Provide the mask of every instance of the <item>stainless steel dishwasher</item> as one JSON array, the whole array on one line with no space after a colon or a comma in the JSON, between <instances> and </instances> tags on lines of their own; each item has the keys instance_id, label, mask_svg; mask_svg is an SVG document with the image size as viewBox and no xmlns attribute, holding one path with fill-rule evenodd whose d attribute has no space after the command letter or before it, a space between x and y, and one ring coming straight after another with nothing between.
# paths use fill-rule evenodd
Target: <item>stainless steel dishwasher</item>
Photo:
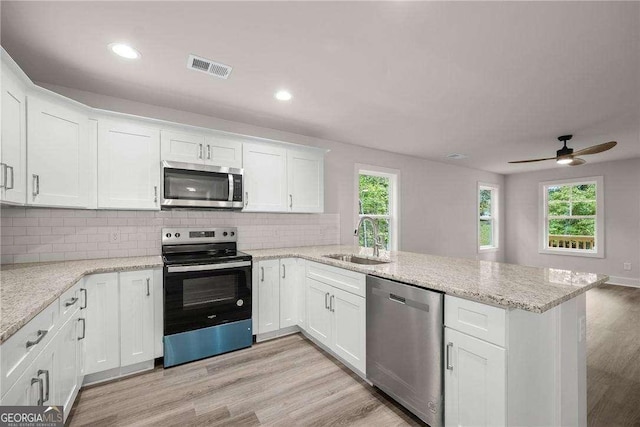
<instances>
[{"instance_id":1,"label":"stainless steel dishwasher","mask_svg":"<svg viewBox=\"0 0 640 427\"><path fill-rule=\"evenodd\" d=\"M367 275L366 306L367 331L366 338L366 364L367 378L377 387L396 400L432 427L443 426L443 294L401 283Z\"/></svg>"}]
</instances>

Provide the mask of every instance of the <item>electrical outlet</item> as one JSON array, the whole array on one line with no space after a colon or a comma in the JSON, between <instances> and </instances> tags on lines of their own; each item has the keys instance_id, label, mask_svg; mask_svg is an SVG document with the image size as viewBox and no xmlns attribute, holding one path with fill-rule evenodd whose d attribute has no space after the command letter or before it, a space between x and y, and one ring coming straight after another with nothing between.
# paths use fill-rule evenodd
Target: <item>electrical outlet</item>
<instances>
[{"instance_id":1,"label":"electrical outlet","mask_svg":"<svg viewBox=\"0 0 640 427\"><path fill-rule=\"evenodd\" d=\"M623 269L626 271L631 271L632 267L631 268L631 263L627 262L626 262L624 263L623 264Z\"/></svg>"},{"instance_id":2,"label":"electrical outlet","mask_svg":"<svg viewBox=\"0 0 640 427\"><path fill-rule=\"evenodd\" d=\"M116 243L120 242L120 232L118 231L114 232L112 232L110 236L110 242L112 243Z\"/></svg>"},{"instance_id":3,"label":"electrical outlet","mask_svg":"<svg viewBox=\"0 0 640 427\"><path fill-rule=\"evenodd\" d=\"M585 341L586 337L586 316L583 316L579 318L579 342Z\"/></svg>"}]
</instances>

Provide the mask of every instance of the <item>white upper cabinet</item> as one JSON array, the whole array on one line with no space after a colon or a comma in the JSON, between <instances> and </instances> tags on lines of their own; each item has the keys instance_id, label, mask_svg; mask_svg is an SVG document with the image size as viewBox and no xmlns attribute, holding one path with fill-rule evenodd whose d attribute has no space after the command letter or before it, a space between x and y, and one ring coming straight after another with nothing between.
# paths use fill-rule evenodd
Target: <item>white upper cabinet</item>
<instances>
[{"instance_id":1,"label":"white upper cabinet","mask_svg":"<svg viewBox=\"0 0 640 427\"><path fill-rule=\"evenodd\" d=\"M167 130L162 130L161 147L161 156L162 160L205 165L238 168L242 168L242 142L239 138L220 133L207 133L206 137L204 133L186 132Z\"/></svg>"},{"instance_id":2,"label":"white upper cabinet","mask_svg":"<svg viewBox=\"0 0 640 427\"><path fill-rule=\"evenodd\" d=\"M284 212L288 210L287 199L287 156L286 149L276 145L257 143L243 143L243 150L245 201L244 211L251 212Z\"/></svg>"},{"instance_id":3,"label":"white upper cabinet","mask_svg":"<svg viewBox=\"0 0 640 427\"><path fill-rule=\"evenodd\" d=\"M288 182L289 201L288 210L292 212L319 213L324 212L324 153L313 150L307 150L287 149L287 156Z\"/></svg>"},{"instance_id":4,"label":"white upper cabinet","mask_svg":"<svg viewBox=\"0 0 640 427\"><path fill-rule=\"evenodd\" d=\"M205 164L216 166L220 166L234 168L243 168L243 161L242 157L243 153L243 144L239 139L223 134L215 134L206 137L205 151L204 155L205 159Z\"/></svg>"},{"instance_id":5,"label":"white upper cabinet","mask_svg":"<svg viewBox=\"0 0 640 427\"><path fill-rule=\"evenodd\" d=\"M204 135L181 132L162 130L161 135L161 156L162 160L196 164L203 164L205 156L205 139Z\"/></svg>"},{"instance_id":6,"label":"white upper cabinet","mask_svg":"<svg viewBox=\"0 0 640 427\"><path fill-rule=\"evenodd\" d=\"M22 204L26 203L26 187L25 183L26 169L26 96L23 86L4 65L2 68L1 129L0 170L0 200L9 203Z\"/></svg>"},{"instance_id":7,"label":"white upper cabinet","mask_svg":"<svg viewBox=\"0 0 640 427\"><path fill-rule=\"evenodd\" d=\"M160 134L159 130L142 126L132 122L124 121L100 120L98 126L98 208L133 209L143 209L158 210L160 206Z\"/></svg>"},{"instance_id":8,"label":"white upper cabinet","mask_svg":"<svg viewBox=\"0 0 640 427\"><path fill-rule=\"evenodd\" d=\"M89 162L88 117L86 111L72 102L68 102L61 98L36 93L28 97L27 117L27 136L28 140L27 151L28 164L27 169L27 201L28 205L71 207L87 207L89 195Z\"/></svg>"}]
</instances>

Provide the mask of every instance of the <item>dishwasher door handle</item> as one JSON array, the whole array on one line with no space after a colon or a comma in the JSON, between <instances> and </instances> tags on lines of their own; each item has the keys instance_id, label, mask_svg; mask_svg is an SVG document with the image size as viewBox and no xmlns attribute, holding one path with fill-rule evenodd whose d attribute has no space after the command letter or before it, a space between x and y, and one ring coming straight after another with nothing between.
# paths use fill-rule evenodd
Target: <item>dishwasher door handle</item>
<instances>
[{"instance_id":1,"label":"dishwasher door handle","mask_svg":"<svg viewBox=\"0 0 640 427\"><path fill-rule=\"evenodd\" d=\"M406 304L406 298L402 297L399 296L392 293L389 293L389 299L392 301L402 304Z\"/></svg>"},{"instance_id":2,"label":"dishwasher door handle","mask_svg":"<svg viewBox=\"0 0 640 427\"><path fill-rule=\"evenodd\" d=\"M451 358L450 357L450 351L453 347L453 343L451 342L449 342L446 347L446 369L448 370L452 370L453 372L453 366L450 362Z\"/></svg>"}]
</instances>

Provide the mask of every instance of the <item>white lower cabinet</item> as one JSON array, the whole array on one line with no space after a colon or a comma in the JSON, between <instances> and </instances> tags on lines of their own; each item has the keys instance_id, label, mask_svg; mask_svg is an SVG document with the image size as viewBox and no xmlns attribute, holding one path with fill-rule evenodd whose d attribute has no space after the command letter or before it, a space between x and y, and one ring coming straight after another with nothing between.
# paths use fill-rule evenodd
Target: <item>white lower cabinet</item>
<instances>
[{"instance_id":1,"label":"white lower cabinet","mask_svg":"<svg viewBox=\"0 0 640 427\"><path fill-rule=\"evenodd\" d=\"M145 270L120 273L120 366L126 366L154 359L154 288L153 283L154 279L153 270Z\"/></svg>"},{"instance_id":2,"label":"white lower cabinet","mask_svg":"<svg viewBox=\"0 0 640 427\"><path fill-rule=\"evenodd\" d=\"M502 426L506 425L506 349L445 327L445 426Z\"/></svg>"},{"instance_id":3,"label":"white lower cabinet","mask_svg":"<svg viewBox=\"0 0 640 427\"><path fill-rule=\"evenodd\" d=\"M280 260L270 260L260 261L257 266L258 272L258 281L257 285L258 291L258 324L257 333L262 334L275 331L280 328L279 319L280 321L280 279L279 275L280 265Z\"/></svg>"},{"instance_id":4,"label":"white lower cabinet","mask_svg":"<svg viewBox=\"0 0 640 427\"><path fill-rule=\"evenodd\" d=\"M330 299L332 287L313 279L307 278L307 325L306 332L321 343L330 346L331 334L331 323L332 315L330 311Z\"/></svg>"},{"instance_id":5,"label":"white lower cabinet","mask_svg":"<svg viewBox=\"0 0 640 427\"><path fill-rule=\"evenodd\" d=\"M76 310L73 316L64 324L60 330L57 341L57 373L58 377L57 386L57 398L55 403L61 405L70 410L76 395L81 384L78 384L78 371L79 367L78 350L82 336L84 325L81 324L79 310Z\"/></svg>"},{"instance_id":6,"label":"white lower cabinet","mask_svg":"<svg viewBox=\"0 0 640 427\"><path fill-rule=\"evenodd\" d=\"M86 277L82 291L86 296L86 302L83 306L82 313L86 321L85 356L85 371L87 375L115 368L120 366L120 337L119 322L120 318L118 280L118 273L105 273Z\"/></svg>"},{"instance_id":7,"label":"white lower cabinet","mask_svg":"<svg viewBox=\"0 0 640 427\"><path fill-rule=\"evenodd\" d=\"M364 374L366 369L366 302L365 298L345 291L341 289L319 281L308 276L306 280L307 304L307 321L306 332L318 341L326 346L339 357Z\"/></svg>"},{"instance_id":8,"label":"white lower cabinet","mask_svg":"<svg viewBox=\"0 0 640 427\"><path fill-rule=\"evenodd\" d=\"M54 339L45 347L39 355L2 399L2 406L9 406L52 405L59 403L54 401L56 394L56 373L57 343Z\"/></svg>"},{"instance_id":9,"label":"white lower cabinet","mask_svg":"<svg viewBox=\"0 0 640 427\"><path fill-rule=\"evenodd\" d=\"M366 299L333 287L330 304L333 316L332 335L332 349L339 356L364 373L366 367L366 349L365 345L366 333Z\"/></svg>"},{"instance_id":10,"label":"white lower cabinet","mask_svg":"<svg viewBox=\"0 0 640 427\"><path fill-rule=\"evenodd\" d=\"M279 286L280 308L279 328L285 328L298 325L300 320L299 297L300 292L303 287L299 285L304 283L304 266L302 260L295 258L280 259L280 282Z\"/></svg>"}]
</instances>

